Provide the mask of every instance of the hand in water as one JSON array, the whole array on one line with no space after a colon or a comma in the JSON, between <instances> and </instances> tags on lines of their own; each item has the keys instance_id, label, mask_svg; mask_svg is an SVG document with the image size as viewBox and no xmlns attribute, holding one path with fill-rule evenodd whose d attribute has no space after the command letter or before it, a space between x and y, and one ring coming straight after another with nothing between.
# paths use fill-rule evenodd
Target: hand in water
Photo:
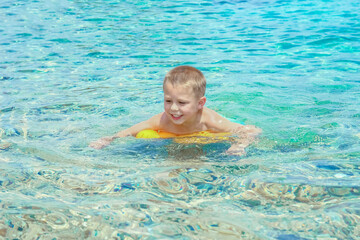
<instances>
[{"instance_id":1,"label":"hand in water","mask_svg":"<svg viewBox=\"0 0 360 240\"><path fill-rule=\"evenodd\" d=\"M225 152L230 155L235 155L242 156L246 155L246 152L244 147L242 146L237 145L233 145Z\"/></svg>"},{"instance_id":2,"label":"hand in water","mask_svg":"<svg viewBox=\"0 0 360 240\"><path fill-rule=\"evenodd\" d=\"M96 141L90 143L89 146L90 147L94 148L95 149L101 149L108 145L113 141L113 137L105 137L101 138Z\"/></svg>"}]
</instances>

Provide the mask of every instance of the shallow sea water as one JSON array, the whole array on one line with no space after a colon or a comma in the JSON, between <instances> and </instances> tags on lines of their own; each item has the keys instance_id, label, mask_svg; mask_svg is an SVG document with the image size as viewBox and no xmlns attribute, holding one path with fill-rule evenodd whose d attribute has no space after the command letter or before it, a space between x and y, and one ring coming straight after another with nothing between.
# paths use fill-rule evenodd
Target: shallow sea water
<instances>
[{"instance_id":1,"label":"shallow sea water","mask_svg":"<svg viewBox=\"0 0 360 240\"><path fill-rule=\"evenodd\" d=\"M0 145L0 238L9 239L310 239L357 239L360 234L360 73L360 3L356 0L277 1L273 0L225 1L147 1L84 0L43 1L3 0L0 4ZM130 126L162 111L162 78L172 68L184 63L202 69L207 79L207 106L229 118L263 128L263 134L247 151L247 156L227 156L228 142L204 145L181 145L168 140L120 139L101 151L88 148L88 142Z\"/></svg>"}]
</instances>

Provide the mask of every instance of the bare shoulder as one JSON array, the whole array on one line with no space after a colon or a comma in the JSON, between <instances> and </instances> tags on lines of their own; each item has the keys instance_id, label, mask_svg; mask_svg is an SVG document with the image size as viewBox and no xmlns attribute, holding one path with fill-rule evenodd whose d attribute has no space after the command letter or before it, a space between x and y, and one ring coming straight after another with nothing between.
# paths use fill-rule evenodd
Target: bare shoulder
<instances>
[{"instance_id":1,"label":"bare shoulder","mask_svg":"<svg viewBox=\"0 0 360 240\"><path fill-rule=\"evenodd\" d=\"M204 107L202 121L203 119L203 121L209 130L218 131L220 132L225 131L230 131L230 130L238 125L241 126L240 124L234 123L225 118L219 114L215 111L211 109L207 108Z\"/></svg>"},{"instance_id":2,"label":"bare shoulder","mask_svg":"<svg viewBox=\"0 0 360 240\"><path fill-rule=\"evenodd\" d=\"M163 122L163 117L164 113L163 112L158 114L157 114L152 117L151 118L147 120L152 129L156 129L160 128L161 124L162 120Z\"/></svg>"},{"instance_id":3,"label":"bare shoulder","mask_svg":"<svg viewBox=\"0 0 360 240\"><path fill-rule=\"evenodd\" d=\"M215 111L206 107L204 107L203 110L203 118L205 122L209 124L213 124L215 122L221 121L226 118L224 118L219 114Z\"/></svg>"},{"instance_id":4,"label":"bare shoulder","mask_svg":"<svg viewBox=\"0 0 360 240\"><path fill-rule=\"evenodd\" d=\"M129 135L136 136L137 133L143 130L148 129L156 129L159 127L160 123L161 114L158 114L142 122L136 124L129 128L122 131L117 134L118 137L127 136Z\"/></svg>"},{"instance_id":5,"label":"bare shoulder","mask_svg":"<svg viewBox=\"0 0 360 240\"><path fill-rule=\"evenodd\" d=\"M244 125L234 122L231 121L222 116L215 111L207 108L204 108L203 119L204 117L204 122L209 130L211 130L219 132L223 132L244 133L249 133L255 135L257 135L261 133L261 129L260 129L253 125Z\"/></svg>"}]
</instances>

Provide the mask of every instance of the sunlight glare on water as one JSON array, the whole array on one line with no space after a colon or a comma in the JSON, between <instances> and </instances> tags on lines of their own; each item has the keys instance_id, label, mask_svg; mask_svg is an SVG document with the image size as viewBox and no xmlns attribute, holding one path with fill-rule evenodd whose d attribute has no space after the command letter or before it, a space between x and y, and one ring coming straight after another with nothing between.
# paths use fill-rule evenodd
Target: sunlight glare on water
<instances>
[{"instance_id":1,"label":"sunlight glare on water","mask_svg":"<svg viewBox=\"0 0 360 240\"><path fill-rule=\"evenodd\" d=\"M274 0L216 1L118 1L114 0L14 1L5 0L0 3L0 155L0 238L11 239L285 239L356 239L359 234L360 156L360 39L359 2L355 0L278 1ZM230 142L213 143L205 145L184 145L165 139L150 140L129 138L119 139L103 150L95 150L88 147L89 142L133 125L162 111L162 80L167 71L178 65L191 65L202 70L207 80L207 106L230 119L263 128L263 135L248 148L246 156L226 155Z\"/></svg>"}]
</instances>

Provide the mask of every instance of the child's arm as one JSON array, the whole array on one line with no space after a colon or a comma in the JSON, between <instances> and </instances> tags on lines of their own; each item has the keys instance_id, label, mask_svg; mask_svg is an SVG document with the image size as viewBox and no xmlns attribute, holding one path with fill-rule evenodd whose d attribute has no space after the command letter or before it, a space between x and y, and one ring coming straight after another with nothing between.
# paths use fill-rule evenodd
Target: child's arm
<instances>
[{"instance_id":1,"label":"child's arm","mask_svg":"<svg viewBox=\"0 0 360 240\"><path fill-rule=\"evenodd\" d=\"M233 132L237 137L235 141L227 151L228 153L236 155L244 155L245 153L245 148L249 146L262 131L262 130L252 125L243 125L235 123L233 123L233 127L230 132Z\"/></svg>"},{"instance_id":2,"label":"child's arm","mask_svg":"<svg viewBox=\"0 0 360 240\"><path fill-rule=\"evenodd\" d=\"M245 155L245 148L249 146L262 131L261 129L256 127L252 125L244 125L232 122L216 113L210 109L210 126L218 131L226 132L230 132L237 136L234 141L234 142L227 152L231 154L238 155Z\"/></svg>"},{"instance_id":3,"label":"child's arm","mask_svg":"<svg viewBox=\"0 0 360 240\"><path fill-rule=\"evenodd\" d=\"M121 131L112 136L108 136L104 137L101 138L96 141L90 143L89 146L95 149L101 149L106 146L110 144L111 142L117 138L125 137L130 136L136 136L137 133L145 129L152 129L157 128L159 120L162 114L159 114L147 120L134 125L131 127Z\"/></svg>"}]
</instances>

